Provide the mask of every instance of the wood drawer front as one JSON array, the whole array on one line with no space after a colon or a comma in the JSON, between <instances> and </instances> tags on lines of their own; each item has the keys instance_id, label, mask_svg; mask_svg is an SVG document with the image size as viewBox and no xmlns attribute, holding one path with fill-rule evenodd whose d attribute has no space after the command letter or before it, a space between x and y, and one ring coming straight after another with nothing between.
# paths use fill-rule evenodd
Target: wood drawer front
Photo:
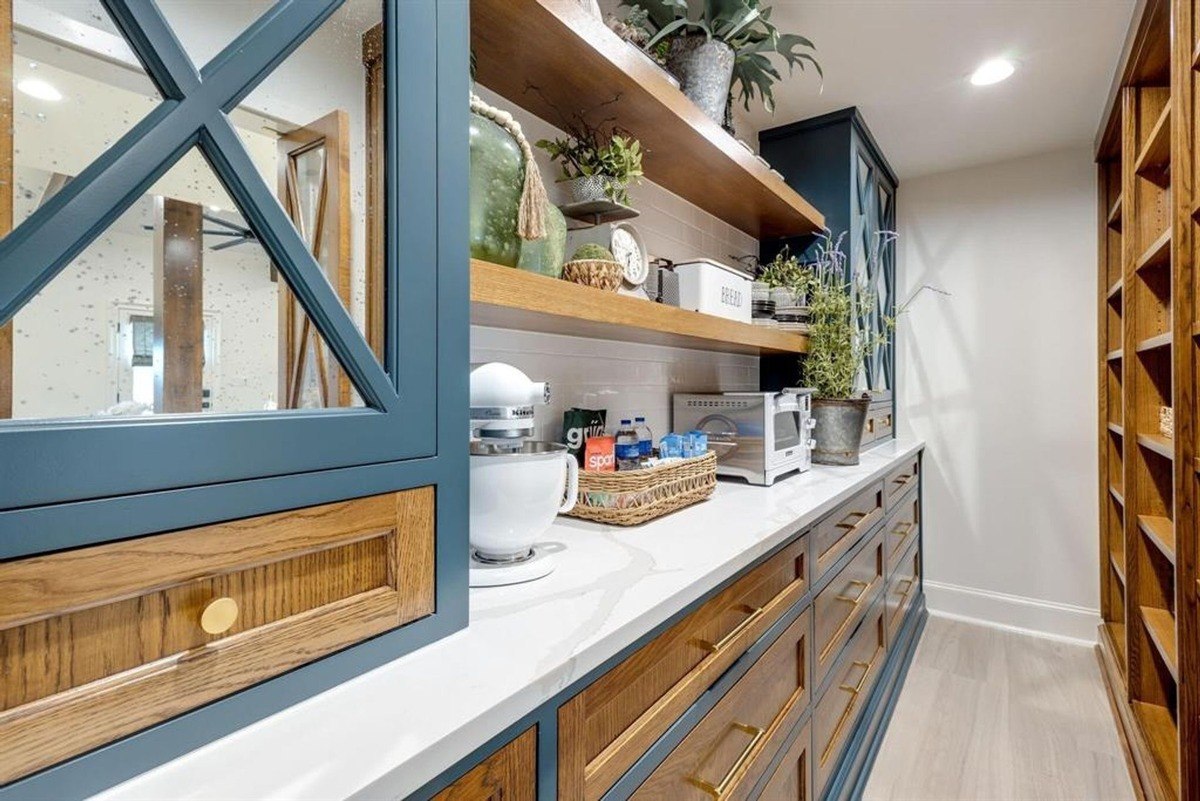
<instances>
[{"instance_id":1,"label":"wood drawer front","mask_svg":"<svg viewBox=\"0 0 1200 801\"><path fill-rule=\"evenodd\" d=\"M893 412L890 403L869 409L867 418L864 424L863 444L868 444L891 436L894 428Z\"/></svg>"},{"instance_id":2,"label":"wood drawer front","mask_svg":"<svg viewBox=\"0 0 1200 801\"><path fill-rule=\"evenodd\" d=\"M886 651L884 605L880 602L862 623L845 651L845 656L835 669L834 679L816 705L813 717L815 778L814 797L820 797L854 728L855 722L867 699L885 662Z\"/></svg>"},{"instance_id":3,"label":"wood drawer front","mask_svg":"<svg viewBox=\"0 0 1200 801\"><path fill-rule=\"evenodd\" d=\"M19 560L0 564L0 658L4 679L0 694L0 741L13 745L0 750L0 784L164 720L434 611L434 489L422 488Z\"/></svg>"},{"instance_id":4,"label":"wood drawer front","mask_svg":"<svg viewBox=\"0 0 1200 801\"><path fill-rule=\"evenodd\" d=\"M886 606L888 642L893 644L896 635L918 591L920 576L920 562L921 550L918 542L913 542L909 550L898 559L889 575L885 602Z\"/></svg>"},{"instance_id":5,"label":"wood drawer front","mask_svg":"<svg viewBox=\"0 0 1200 801\"><path fill-rule=\"evenodd\" d=\"M812 791L811 784L812 772L811 749L811 722L808 722L787 750L783 759L772 774L759 797L763 801L810 801Z\"/></svg>"},{"instance_id":6,"label":"wood drawer front","mask_svg":"<svg viewBox=\"0 0 1200 801\"><path fill-rule=\"evenodd\" d=\"M883 517L884 507L883 484L875 483L838 508L820 522L812 533L815 566L814 580L820 577L868 531Z\"/></svg>"},{"instance_id":7,"label":"wood drawer front","mask_svg":"<svg viewBox=\"0 0 1200 801\"><path fill-rule=\"evenodd\" d=\"M893 504L883 528L885 540L886 568L889 576L898 564L901 555L919 538L920 526L920 498L918 492L912 492Z\"/></svg>"},{"instance_id":8,"label":"wood drawer front","mask_svg":"<svg viewBox=\"0 0 1200 801\"><path fill-rule=\"evenodd\" d=\"M537 728L533 727L500 749L436 795L433 801L535 801L537 793Z\"/></svg>"},{"instance_id":9,"label":"wood drawer front","mask_svg":"<svg viewBox=\"0 0 1200 801\"><path fill-rule=\"evenodd\" d=\"M810 612L805 610L671 753L631 797L640 801L701 801L745 799L765 770L771 759L808 705L810 673L808 664Z\"/></svg>"},{"instance_id":10,"label":"wood drawer front","mask_svg":"<svg viewBox=\"0 0 1200 801\"><path fill-rule=\"evenodd\" d=\"M905 464L889 473L885 479L885 492L888 509L907 492L918 484L920 479L920 460L919 454L911 457Z\"/></svg>"},{"instance_id":11,"label":"wood drawer front","mask_svg":"<svg viewBox=\"0 0 1200 801\"><path fill-rule=\"evenodd\" d=\"M562 798L597 799L612 786L711 684L808 590L808 541L803 535L759 566L754 568L559 708L559 791Z\"/></svg>"},{"instance_id":12,"label":"wood drawer front","mask_svg":"<svg viewBox=\"0 0 1200 801\"><path fill-rule=\"evenodd\" d=\"M868 612L884 584L884 531L879 531L818 595L814 602L815 618L815 681L818 687L837 659L843 646L854 632L858 624Z\"/></svg>"}]
</instances>

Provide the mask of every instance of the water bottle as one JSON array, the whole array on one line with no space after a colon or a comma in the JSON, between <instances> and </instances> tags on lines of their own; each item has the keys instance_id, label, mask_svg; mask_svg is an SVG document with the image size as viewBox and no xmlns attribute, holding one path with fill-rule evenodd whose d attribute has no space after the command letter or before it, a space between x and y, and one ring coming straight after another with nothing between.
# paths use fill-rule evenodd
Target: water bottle
<instances>
[{"instance_id":1,"label":"water bottle","mask_svg":"<svg viewBox=\"0 0 1200 801\"><path fill-rule=\"evenodd\" d=\"M615 453L618 471L624 470L639 469L640 455L638 436L629 419L622 419L616 435Z\"/></svg>"},{"instance_id":2,"label":"water bottle","mask_svg":"<svg viewBox=\"0 0 1200 801\"><path fill-rule=\"evenodd\" d=\"M639 453L642 458L649 458L653 456L653 437L651 429L646 425L644 417L635 417L635 429L638 439Z\"/></svg>"}]
</instances>

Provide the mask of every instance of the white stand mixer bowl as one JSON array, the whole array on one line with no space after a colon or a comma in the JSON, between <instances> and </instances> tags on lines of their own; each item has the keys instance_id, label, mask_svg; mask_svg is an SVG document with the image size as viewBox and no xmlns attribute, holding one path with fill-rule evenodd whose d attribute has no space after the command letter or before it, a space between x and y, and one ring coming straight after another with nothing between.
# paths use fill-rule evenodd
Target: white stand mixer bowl
<instances>
[{"instance_id":1,"label":"white stand mixer bowl","mask_svg":"<svg viewBox=\"0 0 1200 801\"><path fill-rule=\"evenodd\" d=\"M526 441L515 447L507 444L473 441L471 445L470 468L470 542L475 555L484 561L500 563L520 561L530 556L533 543L547 531L558 514L570 510L575 505L578 489L578 467L575 457L568 453L565 444Z\"/></svg>"}]
</instances>

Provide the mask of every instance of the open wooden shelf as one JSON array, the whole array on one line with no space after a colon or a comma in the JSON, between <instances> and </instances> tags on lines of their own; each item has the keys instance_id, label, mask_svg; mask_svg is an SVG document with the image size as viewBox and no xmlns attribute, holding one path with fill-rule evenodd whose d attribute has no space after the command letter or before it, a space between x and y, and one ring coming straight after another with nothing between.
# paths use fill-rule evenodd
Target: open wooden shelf
<instances>
[{"instance_id":1,"label":"open wooden shelf","mask_svg":"<svg viewBox=\"0 0 1200 801\"><path fill-rule=\"evenodd\" d=\"M1117 423L1109 422L1107 425L1109 431L1120 436L1124 436L1124 429L1122 425Z\"/></svg>"},{"instance_id":2,"label":"open wooden shelf","mask_svg":"<svg viewBox=\"0 0 1200 801\"><path fill-rule=\"evenodd\" d=\"M1123 290L1123 278L1118 278L1109 289L1107 293L1107 298L1110 302L1120 297Z\"/></svg>"},{"instance_id":3,"label":"open wooden shelf","mask_svg":"<svg viewBox=\"0 0 1200 801\"><path fill-rule=\"evenodd\" d=\"M1107 223L1108 227L1118 232L1122 230L1122 196L1118 195L1109 212L1107 219Z\"/></svg>"},{"instance_id":4,"label":"open wooden shelf","mask_svg":"<svg viewBox=\"0 0 1200 801\"><path fill-rule=\"evenodd\" d=\"M1141 340L1136 344L1136 352L1144 352L1164 348L1169 348L1172 343L1172 334L1170 331Z\"/></svg>"},{"instance_id":5,"label":"open wooden shelf","mask_svg":"<svg viewBox=\"0 0 1200 801\"><path fill-rule=\"evenodd\" d=\"M743 323L593 288L479 260L471 260L471 323L503 328L708 350L751 354L802 353L807 351L808 336Z\"/></svg>"},{"instance_id":6,"label":"open wooden shelf","mask_svg":"<svg viewBox=\"0 0 1200 801\"><path fill-rule=\"evenodd\" d=\"M1179 798L1178 775L1179 755L1178 728L1169 710L1162 706L1141 701L1132 701L1130 704L1141 733L1158 764L1159 772L1167 781L1174 798Z\"/></svg>"},{"instance_id":7,"label":"open wooden shelf","mask_svg":"<svg viewBox=\"0 0 1200 801\"><path fill-rule=\"evenodd\" d=\"M1114 349L1116 350L1109 351L1106 355L1106 359L1109 361L1117 361L1123 359L1123 349Z\"/></svg>"},{"instance_id":8,"label":"open wooden shelf","mask_svg":"<svg viewBox=\"0 0 1200 801\"><path fill-rule=\"evenodd\" d=\"M1174 455L1174 448L1173 441L1158 434L1144 434L1140 433L1136 436L1138 445L1167 459L1173 459Z\"/></svg>"},{"instance_id":9,"label":"open wooden shelf","mask_svg":"<svg viewBox=\"0 0 1200 801\"><path fill-rule=\"evenodd\" d=\"M1141 610L1142 618L1151 640L1173 678L1178 682L1178 655L1176 635L1176 628L1174 616L1166 610L1143 606Z\"/></svg>"},{"instance_id":10,"label":"open wooden shelf","mask_svg":"<svg viewBox=\"0 0 1200 801\"><path fill-rule=\"evenodd\" d=\"M1110 563L1115 573L1124 587L1126 581L1124 560L1123 556L1117 553L1109 553Z\"/></svg>"},{"instance_id":11,"label":"open wooden shelf","mask_svg":"<svg viewBox=\"0 0 1200 801\"><path fill-rule=\"evenodd\" d=\"M1170 183L1171 104L1168 102L1148 135L1135 163L1135 174L1165 189Z\"/></svg>"},{"instance_id":12,"label":"open wooden shelf","mask_svg":"<svg viewBox=\"0 0 1200 801\"><path fill-rule=\"evenodd\" d=\"M645 177L756 238L791 236L822 230L824 216L706 115L667 80L659 69L574 0L471 0L471 48L476 58L477 82L560 128L564 117L590 110L600 118L610 118L643 143Z\"/></svg>"},{"instance_id":13,"label":"open wooden shelf","mask_svg":"<svg viewBox=\"0 0 1200 801\"><path fill-rule=\"evenodd\" d=\"M1175 561L1175 539L1173 523L1167 518L1160 516L1138 515L1138 524L1140 529L1151 543L1163 553L1173 565Z\"/></svg>"},{"instance_id":14,"label":"open wooden shelf","mask_svg":"<svg viewBox=\"0 0 1200 801\"><path fill-rule=\"evenodd\" d=\"M1169 266L1170 260L1171 231L1169 227L1145 250L1135 263L1135 270L1139 272L1156 267Z\"/></svg>"},{"instance_id":15,"label":"open wooden shelf","mask_svg":"<svg viewBox=\"0 0 1200 801\"><path fill-rule=\"evenodd\" d=\"M1110 485L1109 490L1110 493L1113 497L1120 505L1124 506L1125 501L1123 491L1114 485Z\"/></svg>"}]
</instances>

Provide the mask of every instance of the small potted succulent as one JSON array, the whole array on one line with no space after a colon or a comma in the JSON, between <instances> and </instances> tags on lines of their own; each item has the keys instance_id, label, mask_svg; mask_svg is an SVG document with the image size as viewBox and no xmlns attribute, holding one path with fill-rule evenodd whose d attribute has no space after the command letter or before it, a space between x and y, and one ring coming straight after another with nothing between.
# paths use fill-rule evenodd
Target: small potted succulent
<instances>
[{"instance_id":1,"label":"small potted succulent","mask_svg":"<svg viewBox=\"0 0 1200 801\"><path fill-rule=\"evenodd\" d=\"M623 0L622 4L646 12L638 18L639 24L654 33L645 46L647 51L665 58L666 68L680 79L683 91L711 120L728 127L728 110L734 87L747 110L755 97L760 96L768 112L774 112L773 84L782 78L769 56L779 56L790 70L811 65L821 74L820 66L812 54L814 44L803 36L781 33L770 20L772 8L757 0Z\"/></svg>"},{"instance_id":2,"label":"small potted succulent","mask_svg":"<svg viewBox=\"0 0 1200 801\"><path fill-rule=\"evenodd\" d=\"M789 247L785 246L772 261L761 267L757 283L765 284L770 293L769 299L774 302L776 309L805 307L810 289L816 281L816 274L810 266L801 264L799 259L790 253Z\"/></svg>"},{"instance_id":3,"label":"small potted succulent","mask_svg":"<svg viewBox=\"0 0 1200 801\"><path fill-rule=\"evenodd\" d=\"M607 200L625 205L629 205L628 186L643 176L642 161L643 152L639 141L617 129L609 130L577 121L568 128L564 137L538 141L535 145L550 154L561 170L560 183L566 183L573 203Z\"/></svg>"}]
</instances>

